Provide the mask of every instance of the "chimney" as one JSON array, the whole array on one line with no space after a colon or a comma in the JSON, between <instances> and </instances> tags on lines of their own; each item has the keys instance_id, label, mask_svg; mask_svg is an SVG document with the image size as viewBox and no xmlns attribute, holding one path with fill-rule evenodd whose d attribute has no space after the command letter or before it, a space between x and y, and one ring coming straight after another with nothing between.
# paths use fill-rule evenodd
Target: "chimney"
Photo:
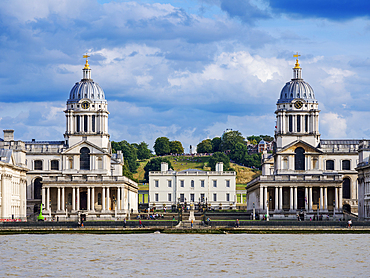
<instances>
[{"instance_id":1,"label":"chimney","mask_svg":"<svg viewBox=\"0 0 370 278\"><path fill-rule=\"evenodd\" d=\"M4 134L4 141L14 141L14 130L3 130Z\"/></svg>"},{"instance_id":2,"label":"chimney","mask_svg":"<svg viewBox=\"0 0 370 278\"><path fill-rule=\"evenodd\" d=\"M218 162L216 165L216 169L214 169L218 172L223 172L223 163L222 162Z\"/></svg>"},{"instance_id":3,"label":"chimney","mask_svg":"<svg viewBox=\"0 0 370 278\"><path fill-rule=\"evenodd\" d=\"M168 163L164 162L161 162L161 172L167 172L168 170Z\"/></svg>"}]
</instances>

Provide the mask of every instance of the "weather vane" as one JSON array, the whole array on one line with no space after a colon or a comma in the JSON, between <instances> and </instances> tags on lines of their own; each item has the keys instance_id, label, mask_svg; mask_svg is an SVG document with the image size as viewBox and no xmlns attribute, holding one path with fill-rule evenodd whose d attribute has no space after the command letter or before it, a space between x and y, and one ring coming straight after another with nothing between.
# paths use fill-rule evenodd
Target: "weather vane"
<instances>
[{"instance_id":1,"label":"weather vane","mask_svg":"<svg viewBox=\"0 0 370 278\"><path fill-rule=\"evenodd\" d=\"M88 69L90 68L88 62L88 58L91 56L87 55L87 52L84 56L83 54L83 58L87 58L86 59L85 67L83 68Z\"/></svg>"},{"instance_id":2,"label":"weather vane","mask_svg":"<svg viewBox=\"0 0 370 278\"><path fill-rule=\"evenodd\" d=\"M298 57L302 56L298 54L298 51L297 53L292 56L295 57L296 57L296 61L295 68L300 68L299 61L298 62Z\"/></svg>"}]
</instances>

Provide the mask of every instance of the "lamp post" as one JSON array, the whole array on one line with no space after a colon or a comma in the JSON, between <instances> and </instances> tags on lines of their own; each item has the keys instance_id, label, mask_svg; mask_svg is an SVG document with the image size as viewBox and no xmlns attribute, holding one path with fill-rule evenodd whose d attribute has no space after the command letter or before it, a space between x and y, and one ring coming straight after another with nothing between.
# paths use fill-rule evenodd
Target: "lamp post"
<instances>
[{"instance_id":1,"label":"lamp post","mask_svg":"<svg viewBox=\"0 0 370 278\"><path fill-rule=\"evenodd\" d=\"M255 220L255 204L253 201L253 217L252 215L253 218L251 219Z\"/></svg>"}]
</instances>

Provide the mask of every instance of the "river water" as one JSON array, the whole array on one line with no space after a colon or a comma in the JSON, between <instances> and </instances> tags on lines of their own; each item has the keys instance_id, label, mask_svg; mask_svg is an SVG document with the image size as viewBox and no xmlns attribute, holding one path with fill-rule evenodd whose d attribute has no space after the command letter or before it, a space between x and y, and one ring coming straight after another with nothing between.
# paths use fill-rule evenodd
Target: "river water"
<instances>
[{"instance_id":1,"label":"river water","mask_svg":"<svg viewBox=\"0 0 370 278\"><path fill-rule=\"evenodd\" d=\"M112 235L74 234L50 234L46 235L14 235L0 236L0 277L12 276L29 277L136 277L140 276L155 277L341 277L370 277L370 251L369 247L370 235L339 234L299 235L273 234L264 235L236 234L214 235L200 235L186 234L179 235L157 234L116 234Z\"/></svg>"}]
</instances>

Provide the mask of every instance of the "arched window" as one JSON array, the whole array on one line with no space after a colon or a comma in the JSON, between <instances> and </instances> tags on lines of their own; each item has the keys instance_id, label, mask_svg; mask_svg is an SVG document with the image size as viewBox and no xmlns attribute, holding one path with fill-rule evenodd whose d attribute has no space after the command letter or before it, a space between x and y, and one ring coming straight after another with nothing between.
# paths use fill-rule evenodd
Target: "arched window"
<instances>
[{"instance_id":1,"label":"arched window","mask_svg":"<svg viewBox=\"0 0 370 278\"><path fill-rule=\"evenodd\" d=\"M80 151L80 170L90 170L90 154L89 156L90 150L86 147L82 147Z\"/></svg>"},{"instance_id":2,"label":"arched window","mask_svg":"<svg viewBox=\"0 0 370 278\"><path fill-rule=\"evenodd\" d=\"M348 160L343 160L342 163L342 170L350 170L350 161Z\"/></svg>"},{"instance_id":3,"label":"arched window","mask_svg":"<svg viewBox=\"0 0 370 278\"><path fill-rule=\"evenodd\" d=\"M327 160L326 163L326 170L334 170L334 161L332 160Z\"/></svg>"},{"instance_id":4,"label":"arched window","mask_svg":"<svg viewBox=\"0 0 370 278\"><path fill-rule=\"evenodd\" d=\"M350 199L351 195L350 197L350 180L349 178L345 178L343 181L342 188L342 195L344 199Z\"/></svg>"},{"instance_id":5,"label":"arched window","mask_svg":"<svg viewBox=\"0 0 370 278\"><path fill-rule=\"evenodd\" d=\"M59 161L57 160L52 160L51 163L51 170L59 170Z\"/></svg>"},{"instance_id":6,"label":"arched window","mask_svg":"<svg viewBox=\"0 0 370 278\"><path fill-rule=\"evenodd\" d=\"M98 193L98 205L102 205L102 202L101 193Z\"/></svg>"},{"instance_id":7,"label":"arched window","mask_svg":"<svg viewBox=\"0 0 370 278\"><path fill-rule=\"evenodd\" d=\"M41 184L42 179L40 178L36 178L34 181L34 199L41 199L42 195L41 191L42 187L42 182Z\"/></svg>"},{"instance_id":8,"label":"arched window","mask_svg":"<svg viewBox=\"0 0 370 278\"><path fill-rule=\"evenodd\" d=\"M304 156L305 150L303 148L299 147L295 149L295 170L305 170L305 154Z\"/></svg>"},{"instance_id":9,"label":"arched window","mask_svg":"<svg viewBox=\"0 0 370 278\"><path fill-rule=\"evenodd\" d=\"M191 187L194 188L194 180L191 180Z\"/></svg>"},{"instance_id":10,"label":"arched window","mask_svg":"<svg viewBox=\"0 0 370 278\"><path fill-rule=\"evenodd\" d=\"M34 163L34 170L43 170L42 160L35 160Z\"/></svg>"},{"instance_id":11,"label":"arched window","mask_svg":"<svg viewBox=\"0 0 370 278\"><path fill-rule=\"evenodd\" d=\"M299 115L298 114L296 120L297 118L297 132L301 132L301 116Z\"/></svg>"},{"instance_id":12,"label":"arched window","mask_svg":"<svg viewBox=\"0 0 370 278\"><path fill-rule=\"evenodd\" d=\"M97 158L98 169L103 169L103 161L101 157Z\"/></svg>"}]
</instances>

